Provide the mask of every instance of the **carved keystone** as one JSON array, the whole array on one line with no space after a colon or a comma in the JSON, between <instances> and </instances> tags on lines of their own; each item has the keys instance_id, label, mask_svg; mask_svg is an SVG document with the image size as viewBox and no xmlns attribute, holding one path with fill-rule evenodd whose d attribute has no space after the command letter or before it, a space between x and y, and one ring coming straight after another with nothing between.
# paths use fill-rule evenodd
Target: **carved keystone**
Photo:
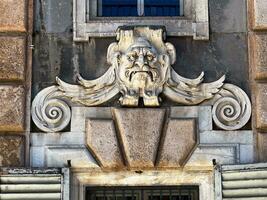
<instances>
[{"instance_id":1,"label":"carved keystone","mask_svg":"<svg viewBox=\"0 0 267 200\"><path fill-rule=\"evenodd\" d=\"M143 108L138 109L128 108L116 108L108 109L110 113L106 119L100 118L87 118L86 123L86 142L88 149L95 158L99 166L104 169L129 169L133 170L140 169L140 170L147 169L163 168L167 169L176 168L182 168L191 156L198 144L198 136L197 123L199 115L196 108L188 108L184 107L184 109L173 109L177 112L168 115L167 109ZM183 113L187 110L187 114Z\"/></svg>"},{"instance_id":2,"label":"carved keystone","mask_svg":"<svg viewBox=\"0 0 267 200\"><path fill-rule=\"evenodd\" d=\"M121 143L124 150L125 155L127 163L130 168L150 168L154 167L155 162L159 144L161 135L162 128L164 124L165 113L165 109L114 109L114 114L119 131Z\"/></svg>"}]
</instances>

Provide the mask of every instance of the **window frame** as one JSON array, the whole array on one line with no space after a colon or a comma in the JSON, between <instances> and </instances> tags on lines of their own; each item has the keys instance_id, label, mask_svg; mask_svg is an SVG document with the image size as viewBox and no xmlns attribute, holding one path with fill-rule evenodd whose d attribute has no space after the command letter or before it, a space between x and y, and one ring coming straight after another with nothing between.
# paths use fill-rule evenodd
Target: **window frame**
<instances>
[{"instance_id":1,"label":"window frame","mask_svg":"<svg viewBox=\"0 0 267 200\"><path fill-rule=\"evenodd\" d=\"M74 33L73 40L79 42L88 41L90 37L116 37L116 31L119 26L132 25L157 25L166 27L166 31L168 36L192 36L196 40L209 40L209 29L208 6L208 0L184 0L183 7L184 9L183 16L171 17L142 17L144 16L136 17L97 17L97 0L89 0L90 2L88 4L88 0L73 0L73 29Z\"/></svg>"}]
</instances>

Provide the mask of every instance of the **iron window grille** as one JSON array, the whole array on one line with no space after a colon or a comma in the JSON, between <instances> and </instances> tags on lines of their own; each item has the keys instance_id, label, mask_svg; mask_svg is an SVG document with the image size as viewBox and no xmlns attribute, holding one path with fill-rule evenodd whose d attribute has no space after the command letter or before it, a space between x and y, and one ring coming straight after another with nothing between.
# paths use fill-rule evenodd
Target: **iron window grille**
<instances>
[{"instance_id":1,"label":"iron window grille","mask_svg":"<svg viewBox=\"0 0 267 200\"><path fill-rule=\"evenodd\" d=\"M139 187L135 187L129 186L131 187L86 187L86 200L199 200L199 190L198 186L167 186L157 187L149 186Z\"/></svg>"}]
</instances>

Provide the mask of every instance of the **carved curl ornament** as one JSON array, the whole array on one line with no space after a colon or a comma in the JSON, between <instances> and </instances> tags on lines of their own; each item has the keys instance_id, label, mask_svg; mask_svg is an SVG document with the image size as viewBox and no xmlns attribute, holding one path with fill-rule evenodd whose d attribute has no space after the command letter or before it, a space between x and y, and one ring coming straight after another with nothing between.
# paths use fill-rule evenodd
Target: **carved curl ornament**
<instances>
[{"instance_id":1,"label":"carved curl ornament","mask_svg":"<svg viewBox=\"0 0 267 200\"><path fill-rule=\"evenodd\" d=\"M37 127L46 132L55 132L60 131L66 127L70 121L71 115L70 106L77 104L87 106L96 106L108 101L117 95L121 95L120 100L120 105L125 106L134 107L138 106L139 101L142 97L145 106L155 107L160 105L161 100L159 96L161 93L176 103L187 105L196 105L204 102L209 105L213 105L213 119L217 126L226 130L235 130L241 128L247 123L250 118L251 112L251 104L249 99L245 92L237 86L230 84L224 84L225 77L224 76L216 81L209 83L202 83L204 74L203 72L195 79L188 79L177 74L171 66L176 60L176 52L174 46L170 43L164 43L165 32L162 28L136 27L125 27L119 29L117 33L118 42L113 43L109 46L107 54L107 60L110 66L107 72L99 78L94 80L86 80L78 75L77 85L68 84L57 78L57 85L46 88L37 94L32 104L32 118Z\"/></svg>"}]
</instances>

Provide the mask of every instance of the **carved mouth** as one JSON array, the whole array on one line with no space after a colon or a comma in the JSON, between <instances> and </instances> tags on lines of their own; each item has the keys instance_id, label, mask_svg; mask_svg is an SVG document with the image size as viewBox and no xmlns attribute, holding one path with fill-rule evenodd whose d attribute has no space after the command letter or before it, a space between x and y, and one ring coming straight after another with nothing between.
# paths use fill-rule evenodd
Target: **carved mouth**
<instances>
[{"instance_id":1,"label":"carved mouth","mask_svg":"<svg viewBox=\"0 0 267 200\"><path fill-rule=\"evenodd\" d=\"M156 74L150 71L133 71L131 72L130 73L129 80L132 81L133 77L137 74L145 74L145 75L150 77L152 82L154 81L154 74Z\"/></svg>"}]
</instances>

